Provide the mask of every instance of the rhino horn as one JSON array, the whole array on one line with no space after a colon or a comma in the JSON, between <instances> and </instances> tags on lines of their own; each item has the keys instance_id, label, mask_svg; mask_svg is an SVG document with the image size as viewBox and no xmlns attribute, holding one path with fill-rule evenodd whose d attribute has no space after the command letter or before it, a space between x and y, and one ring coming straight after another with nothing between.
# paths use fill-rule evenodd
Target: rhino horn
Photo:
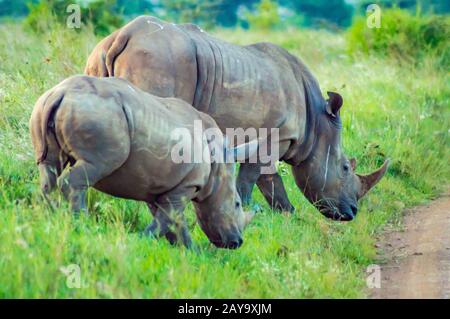
<instances>
[{"instance_id":1,"label":"rhino horn","mask_svg":"<svg viewBox=\"0 0 450 319\"><path fill-rule=\"evenodd\" d=\"M360 181L360 189L358 193L358 197L360 198L362 197L372 188L379 182L386 172L389 165L390 161L387 159L381 167L377 170L367 175L362 175L356 174Z\"/></svg>"},{"instance_id":2,"label":"rhino horn","mask_svg":"<svg viewBox=\"0 0 450 319\"><path fill-rule=\"evenodd\" d=\"M259 141L256 139L246 143L242 144L235 147L227 150L227 153L231 153L230 154L234 160L234 161L250 159L253 155L255 155L258 149Z\"/></svg>"},{"instance_id":3,"label":"rhino horn","mask_svg":"<svg viewBox=\"0 0 450 319\"><path fill-rule=\"evenodd\" d=\"M244 228L250 223L253 218L254 218L255 214L254 212L245 212L244 215Z\"/></svg>"}]
</instances>

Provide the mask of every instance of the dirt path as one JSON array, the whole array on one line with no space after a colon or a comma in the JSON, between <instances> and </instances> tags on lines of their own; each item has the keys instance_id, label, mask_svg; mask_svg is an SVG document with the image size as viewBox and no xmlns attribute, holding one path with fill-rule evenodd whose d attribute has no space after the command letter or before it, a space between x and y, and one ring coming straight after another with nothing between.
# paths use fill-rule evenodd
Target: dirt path
<instances>
[{"instance_id":1,"label":"dirt path","mask_svg":"<svg viewBox=\"0 0 450 319\"><path fill-rule=\"evenodd\" d=\"M381 253L381 260L385 260L386 264L381 264L381 289L370 289L371 298L450 298L450 191L447 194L425 206L420 206L410 210L404 220L404 231L398 231L386 233L378 245Z\"/></svg>"}]
</instances>

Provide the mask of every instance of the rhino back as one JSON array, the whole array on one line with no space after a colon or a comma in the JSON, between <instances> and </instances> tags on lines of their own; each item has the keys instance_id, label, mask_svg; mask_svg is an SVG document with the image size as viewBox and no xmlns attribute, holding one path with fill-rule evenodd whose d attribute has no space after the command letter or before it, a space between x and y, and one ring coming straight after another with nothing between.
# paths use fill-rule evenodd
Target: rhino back
<instances>
[{"instance_id":1,"label":"rhino back","mask_svg":"<svg viewBox=\"0 0 450 319\"><path fill-rule=\"evenodd\" d=\"M197 83L194 104L196 108L209 114L214 118L221 129L238 127L246 129L250 127L259 128L281 128L284 139L299 139L304 132L305 122L305 102L304 89L302 83L294 72L296 71L282 50L278 49L273 45L265 43L243 46L231 44L217 39L201 31L190 28L188 32L196 47L196 57L198 68Z\"/></svg>"},{"instance_id":2,"label":"rhino back","mask_svg":"<svg viewBox=\"0 0 450 319\"><path fill-rule=\"evenodd\" d=\"M163 97L176 97L184 100L199 110L210 114L222 130L226 128L280 128L280 139L301 143L307 130L306 83L316 83L315 79L300 61L283 49L272 44L262 43L246 46L234 45L212 37L193 24L177 25L165 22L153 17L143 16L134 20L121 29L115 40L119 48L123 47L119 55L109 60L114 61L114 75L126 78L145 91ZM316 96L321 95L317 85L312 85Z\"/></svg>"},{"instance_id":3,"label":"rhino back","mask_svg":"<svg viewBox=\"0 0 450 319\"><path fill-rule=\"evenodd\" d=\"M114 71L114 76L126 78L145 91L163 97L178 97L192 105L196 83L197 67L195 57L195 49L189 37L176 26L153 17L142 16L134 20L121 29L109 52L111 67Z\"/></svg>"},{"instance_id":4,"label":"rhino back","mask_svg":"<svg viewBox=\"0 0 450 319\"><path fill-rule=\"evenodd\" d=\"M127 160L119 169L102 181L96 187L113 195L141 200L147 200L154 195L160 195L172 189L192 184L201 188L208 178L210 173L210 166L206 163L176 163L172 158L172 149L178 142L171 133L178 129L184 129L193 135L193 121L201 119L200 113L186 102L176 98L160 98L143 91L126 81L118 78L108 78L101 81L110 82L107 87L117 94L119 103L128 111L128 121L132 122L131 141L130 153Z\"/></svg>"},{"instance_id":5,"label":"rhino back","mask_svg":"<svg viewBox=\"0 0 450 319\"><path fill-rule=\"evenodd\" d=\"M207 164L174 163L171 158L171 149L176 142L170 134L174 129L182 127L192 130L194 120L201 119L199 112L182 100L170 98L164 99L146 93L125 80L117 78L98 78L86 76L75 76L67 79L49 92L60 91L61 102L55 115L55 130L64 153L75 161L84 160L112 172L97 183L94 187L111 195L140 200L147 200L151 194L161 194L176 187L187 184L203 185L209 176L210 168ZM39 125L43 122L35 116Z\"/></svg>"}]
</instances>

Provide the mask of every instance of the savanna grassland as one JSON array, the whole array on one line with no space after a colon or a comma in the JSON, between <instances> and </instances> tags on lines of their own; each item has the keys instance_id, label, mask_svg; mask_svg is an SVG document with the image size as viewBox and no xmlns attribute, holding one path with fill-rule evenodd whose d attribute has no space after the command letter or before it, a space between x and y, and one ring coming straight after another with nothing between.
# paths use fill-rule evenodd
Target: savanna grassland
<instances>
[{"instance_id":1,"label":"savanna grassland","mask_svg":"<svg viewBox=\"0 0 450 319\"><path fill-rule=\"evenodd\" d=\"M305 199L295 185L287 165L279 166L291 200L296 208L296 213L290 216L271 212L258 190L254 191L255 198L265 209L255 217L245 234L243 247L234 251L215 249L196 225L192 208L186 212L197 251L174 247L164 240L154 240L142 237L140 233L151 219L145 204L113 198L91 190L89 194L90 216L76 218L70 214L67 204L58 193L52 194L55 211L44 201L39 191L38 176L28 130L28 121L35 101L42 93L70 75L82 73L87 56L100 38L95 37L88 26L79 32L56 26L39 35L24 31L19 23L0 24L0 297L37 298L112 298L161 298L202 297L273 298L366 297L365 268L376 261L375 236L387 225L398 227L404 209L436 197L449 179L449 151L450 91L447 67L437 67L432 56L426 57L419 63L410 63L394 57L366 54L349 54L346 34L308 30L263 32L257 31L229 30L212 32L222 39L241 44L263 41L279 44L304 60L319 80L324 94L329 89L343 94L343 145L347 155L359 159L358 172L368 172L378 167L386 157L391 158L392 164L386 176L361 202L360 212L354 221L347 223L333 222L322 217ZM81 272L81 288L69 288L62 269L71 264L79 265Z\"/></svg>"}]
</instances>

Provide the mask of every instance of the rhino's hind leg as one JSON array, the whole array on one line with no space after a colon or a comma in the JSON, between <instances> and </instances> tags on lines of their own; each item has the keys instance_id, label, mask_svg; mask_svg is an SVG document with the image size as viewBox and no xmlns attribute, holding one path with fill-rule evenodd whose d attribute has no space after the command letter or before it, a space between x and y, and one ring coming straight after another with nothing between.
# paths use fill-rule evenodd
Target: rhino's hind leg
<instances>
[{"instance_id":1,"label":"rhino's hind leg","mask_svg":"<svg viewBox=\"0 0 450 319\"><path fill-rule=\"evenodd\" d=\"M146 228L144 233L147 235L154 236L158 238L164 236L172 244L181 243L188 248L192 246L192 242L183 213L185 205L182 201L176 204L148 204L149 207L154 217L152 223Z\"/></svg>"},{"instance_id":2,"label":"rhino's hind leg","mask_svg":"<svg viewBox=\"0 0 450 319\"><path fill-rule=\"evenodd\" d=\"M260 190L269 204L274 210L281 211L294 212L294 206L290 202L287 195L281 176L277 173L273 174L265 174L261 175L257 181L257 185Z\"/></svg>"},{"instance_id":3,"label":"rhino's hind leg","mask_svg":"<svg viewBox=\"0 0 450 319\"><path fill-rule=\"evenodd\" d=\"M102 178L112 173L106 170L89 163L83 160L77 160L74 166L62 173L57 182L59 188L66 198L70 203L72 211L79 212L80 210L87 211L86 200L86 192L88 187L92 186Z\"/></svg>"}]
</instances>

